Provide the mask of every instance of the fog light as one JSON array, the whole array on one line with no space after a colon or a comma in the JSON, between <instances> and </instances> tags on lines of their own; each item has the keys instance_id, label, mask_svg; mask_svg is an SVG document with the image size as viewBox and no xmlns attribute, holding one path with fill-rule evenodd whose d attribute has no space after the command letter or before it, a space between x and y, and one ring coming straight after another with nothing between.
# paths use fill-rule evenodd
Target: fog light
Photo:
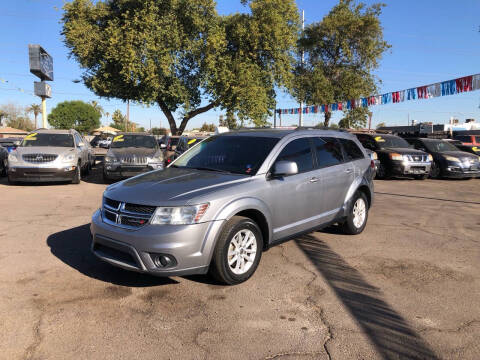
<instances>
[{"instance_id":1,"label":"fog light","mask_svg":"<svg viewBox=\"0 0 480 360\"><path fill-rule=\"evenodd\" d=\"M174 257L170 255L164 254L151 254L151 257L153 262L156 267L160 268L164 268L171 267L176 265L176 261Z\"/></svg>"}]
</instances>

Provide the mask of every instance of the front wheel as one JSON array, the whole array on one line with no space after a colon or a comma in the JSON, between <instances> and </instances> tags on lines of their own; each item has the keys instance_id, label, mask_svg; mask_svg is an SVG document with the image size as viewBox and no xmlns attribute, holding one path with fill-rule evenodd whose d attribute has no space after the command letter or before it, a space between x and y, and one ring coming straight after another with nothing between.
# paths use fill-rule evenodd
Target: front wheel
<instances>
[{"instance_id":1,"label":"front wheel","mask_svg":"<svg viewBox=\"0 0 480 360\"><path fill-rule=\"evenodd\" d=\"M79 163L76 167L74 175L72 180L72 184L80 184L81 180L81 168Z\"/></svg>"},{"instance_id":2,"label":"front wheel","mask_svg":"<svg viewBox=\"0 0 480 360\"><path fill-rule=\"evenodd\" d=\"M366 225L368 217L368 201L365 194L361 191L357 191L353 197L350 205L348 211L347 218L342 225L342 229L344 233L352 235L360 234L364 229Z\"/></svg>"},{"instance_id":3,"label":"front wheel","mask_svg":"<svg viewBox=\"0 0 480 360\"><path fill-rule=\"evenodd\" d=\"M259 264L263 247L263 241L262 234L257 224L249 218L238 216L234 216L225 225L216 244L210 267L210 272L218 281L229 285L238 284L247 280L252 276Z\"/></svg>"},{"instance_id":4,"label":"front wheel","mask_svg":"<svg viewBox=\"0 0 480 360\"><path fill-rule=\"evenodd\" d=\"M427 179L428 175L422 174L424 175L416 175L413 177L417 180L423 180Z\"/></svg>"},{"instance_id":5,"label":"front wheel","mask_svg":"<svg viewBox=\"0 0 480 360\"><path fill-rule=\"evenodd\" d=\"M441 177L441 170L438 164L435 161L431 164L430 177L436 179L440 179Z\"/></svg>"}]
</instances>

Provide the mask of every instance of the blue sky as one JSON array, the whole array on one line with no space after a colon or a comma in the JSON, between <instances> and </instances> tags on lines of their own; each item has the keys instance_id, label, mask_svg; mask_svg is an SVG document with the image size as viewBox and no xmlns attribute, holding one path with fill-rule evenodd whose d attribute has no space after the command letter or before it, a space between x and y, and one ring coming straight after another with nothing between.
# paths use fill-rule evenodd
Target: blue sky
<instances>
[{"instance_id":1,"label":"blue sky","mask_svg":"<svg viewBox=\"0 0 480 360\"><path fill-rule=\"evenodd\" d=\"M472 74L480 73L480 17L480 0L453 1L449 0L383 0L387 5L381 17L385 38L393 47L384 57L376 74L383 81L380 87L381 93L400 90ZM83 85L71 82L80 77L81 70L73 59L69 59L60 34L60 23L62 0L16 0L0 2L0 45L2 52L0 59L0 79L5 79L9 83L0 83L0 104L12 102L22 105L39 103L39 99L33 95L33 83L36 79L29 71L27 44L32 43L42 45L54 58L55 81L51 83L54 98L47 100L47 112L60 101L78 99L86 101L98 100L107 112L111 113L118 108L125 113L126 105L118 100L99 99ZM445 123L452 115L462 121L466 118L474 118L480 121L480 91L450 96L370 107L373 112L372 123L384 122L390 125L405 125L408 119ZM155 106L148 108L138 105L132 105L129 118L143 126L166 126L167 122L162 112ZM306 24L319 21L337 1L329 0L297 0L298 9L305 9ZM217 123L220 112L213 110L191 120L187 128L199 127L203 122ZM218 11L224 14L245 10L238 0L219 0ZM278 108L289 108L299 106L288 94L278 94ZM304 121L306 125L316 124L323 119L321 115L307 114ZM298 115L283 115L283 125L298 123ZM343 112L335 112L332 118L332 122L338 122ZM365 1L368 5L373 1ZM104 118L103 123L109 122Z\"/></svg>"}]
</instances>

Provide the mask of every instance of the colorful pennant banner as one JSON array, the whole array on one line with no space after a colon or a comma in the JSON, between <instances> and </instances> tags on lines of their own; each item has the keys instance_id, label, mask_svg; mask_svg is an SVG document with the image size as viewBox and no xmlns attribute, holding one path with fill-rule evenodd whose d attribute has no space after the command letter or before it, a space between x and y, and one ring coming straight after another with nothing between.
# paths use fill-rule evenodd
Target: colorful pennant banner
<instances>
[{"instance_id":1,"label":"colorful pennant banner","mask_svg":"<svg viewBox=\"0 0 480 360\"><path fill-rule=\"evenodd\" d=\"M476 74L455 79L414 88L361 98L325 105L316 105L303 107L303 109L298 108L282 109L276 109L277 114L299 114L301 110L305 114L330 112L344 110L348 110L359 107L367 107L375 105L380 105L403 102L408 100L425 99L450 95L477 90L480 90L480 74Z\"/></svg>"}]
</instances>

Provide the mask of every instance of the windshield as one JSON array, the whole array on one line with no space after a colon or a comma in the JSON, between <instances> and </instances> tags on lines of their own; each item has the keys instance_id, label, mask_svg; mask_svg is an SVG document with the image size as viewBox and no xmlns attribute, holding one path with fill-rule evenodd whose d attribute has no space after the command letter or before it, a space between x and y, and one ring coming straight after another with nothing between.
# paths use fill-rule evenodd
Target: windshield
<instances>
[{"instance_id":1,"label":"windshield","mask_svg":"<svg viewBox=\"0 0 480 360\"><path fill-rule=\"evenodd\" d=\"M375 140L379 147L383 149L386 148L408 148L410 147L407 141L399 137L393 136L375 136Z\"/></svg>"},{"instance_id":2,"label":"windshield","mask_svg":"<svg viewBox=\"0 0 480 360\"><path fill-rule=\"evenodd\" d=\"M64 134L42 133L31 133L24 138L21 145L23 147L43 146L60 147L74 147L73 135L69 134Z\"/></svg>"},{"instance_id":3,"label":"windshield","mask_svg":"<svg viewBox=\"0 0 480 360\"><path fill-rule=\"evenodd\" d=\"M263 162L278 141L276 138L245 136L214 136L208 138L192 149L185 153L173 163L172 167L197 168L207 170L228 172L241 174L252 175L256 173Z\"/></svg>"},{"instance_id":4,"label":"windshield","mask_svg":"<svg viewBox=\"0 0 480 360\"><path fill-rule=\"evenodd\" d=\"M423 143L427 149L431 152L439 152L454 151L458 151L458 148L457 148L453 145L445 141L439 140L437 141L427 141L423 142Z\"/></svg>"},{"instance_id":5,"label":"windshield","mask_svg":"<svg viewBox=\"0 0 480 360\"><path fill-rule=\"evenodd\" d=\"M157 143L154 137L146 135L119 135L114 137L111 144L111 148L139 147L144 148L153 148L157 147Z\"/></svg>"}]
</instances>

